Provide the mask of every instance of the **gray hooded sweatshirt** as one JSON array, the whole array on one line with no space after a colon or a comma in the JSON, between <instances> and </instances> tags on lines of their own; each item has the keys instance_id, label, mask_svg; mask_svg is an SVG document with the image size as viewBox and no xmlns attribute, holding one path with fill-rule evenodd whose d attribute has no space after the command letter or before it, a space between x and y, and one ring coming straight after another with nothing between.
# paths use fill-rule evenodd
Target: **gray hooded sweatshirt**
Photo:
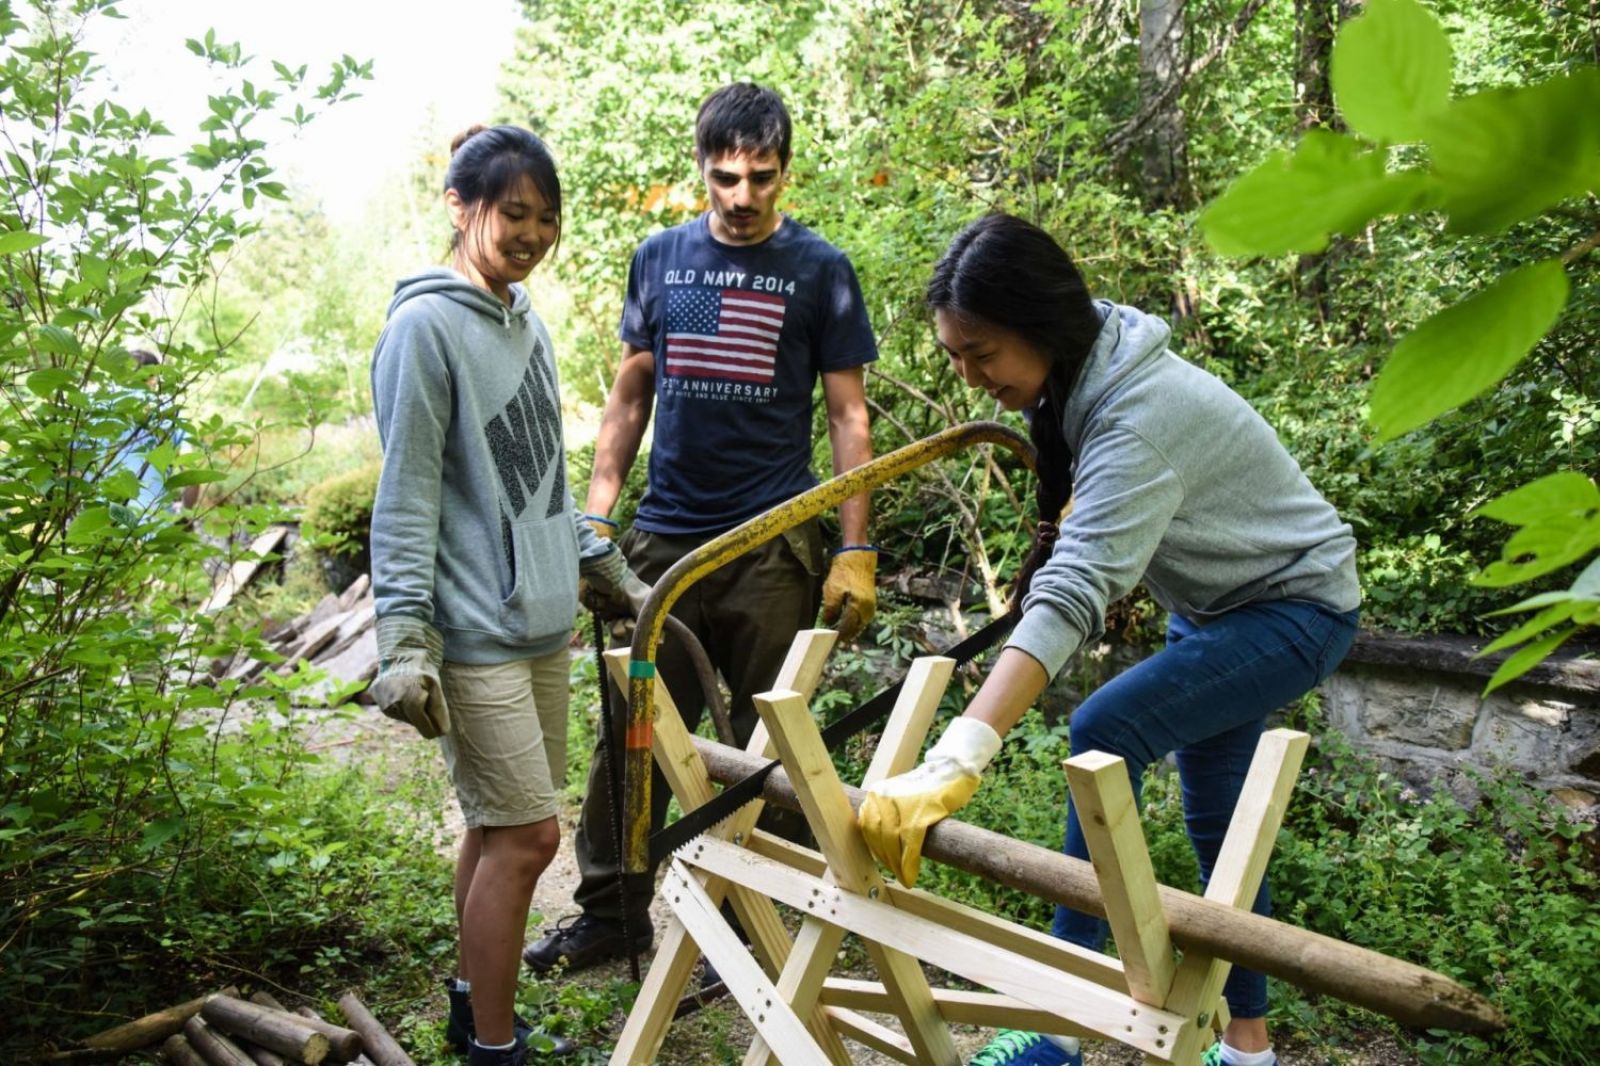
<instances>
[{"instance_id":1,"label":"gray hooded sweatshirt","mask_svg":"<svg viewBox=\"0 0 1600 1066\"><path fill-rule=\"evenodd\" d=\"M384 459L373 513L371 543L377 616L406 615L430 622L442 633L446 660L474 664L498 663L554 652L567 644L576 614L579 571L621 569L615 546L596 535L574 508L566 478L557 371L551 339L521 286L513 285L511 307L450 269L437 268L400 280L373 357L371 381Z\"/></svg>"},{"instance_id":2,"label":"gray hooded sweatshirt","mask_svg":"<svg viewBox=\"0 0 1600 1066\"><path fill-rule=\"evenodd\" d=\"M1103 326L1064 408L1063 437L1075 461L1074 502L1049 560L1037 571L1023 604L1024 614L1008 643L1037 659L1053 678L1082 645L1102 635L1106 608L1143 580L1159 605L1200 625L1242 605L1288 599L1312 601L1344 613L1360 605L1352 530L1314 488L1264 419L1227 385L1168 351L1168 325L1133 308L1098 300Z\"/></svg>"}]
</instances>

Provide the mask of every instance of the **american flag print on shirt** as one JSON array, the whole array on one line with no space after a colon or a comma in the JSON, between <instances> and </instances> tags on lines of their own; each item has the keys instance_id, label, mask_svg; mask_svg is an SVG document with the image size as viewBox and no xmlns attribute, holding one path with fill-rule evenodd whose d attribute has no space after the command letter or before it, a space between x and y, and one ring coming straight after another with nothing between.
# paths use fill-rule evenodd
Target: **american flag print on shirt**
<instances>
[{"instance_id":1,"label":"american flag print on shirt","mask_svg":"<svg viewBox=\"0 0 1600 1066\"><path fill-rule=\"evenodd\" d=\"M783 323L786 303L782 296L731 289L696 288L672 291L668 293L666 367L667 375L771 383L774 377L778 342Z\"/></svg>"}]
</instances>

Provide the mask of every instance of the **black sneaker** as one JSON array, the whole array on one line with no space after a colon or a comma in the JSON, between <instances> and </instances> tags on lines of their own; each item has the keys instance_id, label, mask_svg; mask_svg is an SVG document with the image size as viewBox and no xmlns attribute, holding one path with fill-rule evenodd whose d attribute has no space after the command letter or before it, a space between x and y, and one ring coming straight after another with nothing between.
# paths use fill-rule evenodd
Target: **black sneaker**
<instances>
[{"instance_id":1,"label":"black sneaker","mask_svg":"<svg viewBox=\"0 0 1600 1066\"><path fill-rule=\"evenodd\" d=\"M474 1041L469 1043L468 1066L525 1066L529 1058L529 1050L522 1041L516 1040L510 1048L484 1048Z\"/></svg>"},{"instance_id":2,"label":"black sneaker","mask_svg":"<svg viewBox=\"0 0 1600 1066\"><path fill-rule=\"evenodd\" d=\"M445 981L449 1006L449 1011L445 1034L447 1043L456 1054L469 1055L473 1045L475 1030L470 993L455 989L453 978ZM534 1029L532 1025L520 1015L514 1015L514 1038L518 1047L535 1050L549 1056L561 1056L573 1053L577 1048L576 1043L564 1037L554 1036Z\"/></svg>"},{"instance_id":3,"label":"black sneaker","mask_svg":"<svg viewBox=\"0 0 1600 1066\"><path fill-rule=\"evenodd\" d=\"M527 945L523 950L522 959L534 972L543 974L564 963L568 972L580 971L605 961L624 957L629 953L620 922L605 921L583 913L562 919L543 937ZM641 923L642 931L634 937L635 949L640 952L648 951L653 941L653 930L647 921Z\"/></svg>"}]
</instances>

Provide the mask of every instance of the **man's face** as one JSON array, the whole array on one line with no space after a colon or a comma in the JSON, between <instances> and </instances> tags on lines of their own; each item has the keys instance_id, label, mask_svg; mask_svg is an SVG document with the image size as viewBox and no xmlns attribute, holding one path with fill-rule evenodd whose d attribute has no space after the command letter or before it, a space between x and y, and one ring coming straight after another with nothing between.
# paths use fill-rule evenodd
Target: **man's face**
<instances>
[{"instance_id":1,"label":"man's face","mask_svg":"<svg viewBox=\"0 0 1600 1066\"><path fill-rule=\"evenodd\" d=\"M699 161L703 179L707 188L712 213L710 224L713 237L724 244L751 245L765 240L777 229L781 221L777 206L783 183L784 169L776 152L771 150L757 154L747 151L724 152Z\"/></svg>"}]
</instances>

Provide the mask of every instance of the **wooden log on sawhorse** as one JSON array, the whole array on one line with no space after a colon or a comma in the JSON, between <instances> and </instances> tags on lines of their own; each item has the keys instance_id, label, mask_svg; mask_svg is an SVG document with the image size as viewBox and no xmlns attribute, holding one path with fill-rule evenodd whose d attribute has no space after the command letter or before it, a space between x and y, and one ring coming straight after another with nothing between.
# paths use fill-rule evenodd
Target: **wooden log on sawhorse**
<instances>
[{"instance_id":1,"label":"wooden log on sawhorse","mask_svg":"<svg viewBox=\"0 0 1600 1066\"><path fill-rule=\"evenodd\" d=\"M1324 935L1226 906L1163 884L1157 889L1169 920L1172 939L1179 948L1227 958L1300 987L1369 1009L1413 1027L1476 1033L1496 1032L1507 1024L1503 1013L1482 995L1437 972ZM1104 916L1104 905L1091 863L949 817L928 830L923 856L1045 900ZM717 783L738 781L761 767L761 759L697 736L691 739ZM800 810L799 800L784 768L779 768L766 777L762 798L787 809ZM846 788L852 805L861 802L861 790ZM767 847L758 835L754 846Z\"/></svg>"}]
</instances>

